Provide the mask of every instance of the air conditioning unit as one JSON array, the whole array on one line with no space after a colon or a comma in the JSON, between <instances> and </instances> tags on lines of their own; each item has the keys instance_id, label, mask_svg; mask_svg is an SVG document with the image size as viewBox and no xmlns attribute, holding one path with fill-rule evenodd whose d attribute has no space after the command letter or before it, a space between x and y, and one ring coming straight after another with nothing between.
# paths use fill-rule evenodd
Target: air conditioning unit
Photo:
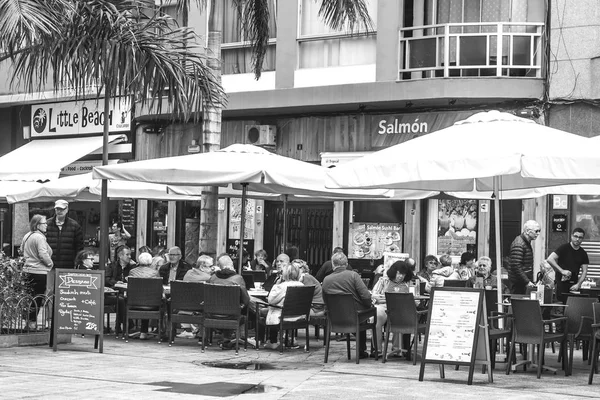
<instances>
[{"instance_id":1,"label":"air conditioning unit","mask_svg":"<svg viewBox=\"0 0 600 400\"><path fill-rule=\"evenodd\" d=\"M245 129L246 133L246 143L250 144L268 146L276 146L276 126L272 125L246 125Z\"/></svg>"}]
</instances>

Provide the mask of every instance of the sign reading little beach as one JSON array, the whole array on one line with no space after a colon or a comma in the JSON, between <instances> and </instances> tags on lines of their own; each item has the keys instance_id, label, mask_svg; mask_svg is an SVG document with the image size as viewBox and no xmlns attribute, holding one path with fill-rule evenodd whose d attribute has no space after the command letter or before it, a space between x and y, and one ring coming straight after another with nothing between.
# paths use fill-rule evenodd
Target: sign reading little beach
<instances>
[{"instance_id":1,"label":"sign reading little beach","mask_svg":"<svg viewBox=\"0 0 600 400\"><path fill-rule=\"evenodd\" d=\"M55 320L54 327L54 337L59 333L75 334L73 333L96 335L96 349L98 342L98 335L102 344L103 327L104 295L104 271L88 271L65 269L57 269L55 282L54 315ZM99 351L102 352L102 345Z\"/></svg>"}]
</instances>

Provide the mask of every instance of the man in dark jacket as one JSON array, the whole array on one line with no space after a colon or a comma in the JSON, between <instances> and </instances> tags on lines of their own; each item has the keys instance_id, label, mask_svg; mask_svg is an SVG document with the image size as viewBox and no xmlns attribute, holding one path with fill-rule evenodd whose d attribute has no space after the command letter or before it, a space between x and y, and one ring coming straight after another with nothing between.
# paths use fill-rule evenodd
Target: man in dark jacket
<instances>
[{"instance_id":1,"label":"man in dark jacket","mask_svg":"<svg viewBox=\"0 0 600 400\"><path fill-rule=\"evenodd\" d=\"M343 252L338 252L333 255L331 260L334 272L325 277L322 286L322 290L325 295L334 294L351 294L356 305L356 310L366 310L372 307L372 303L371 294L358 273L347 269L348 265L348 260L346 256ZM366 331L360 331L360 358L367 358L369 355L366 351Z\"/></svg>"},{"instance_id":2,"label":"man in dark jacket","mask_svg":"<svg viewBox=\"0 0 600 400\"><path fill-rule=\"evenodd\" d=\"M533 282L533 267L534 257L531 242L537 238L541 231L539 223L533 220L529 220L524 224L522 233L513 240L510 249L508 275L509 290L513 294L526 294L526 287L531 287L535 286Z\"/></svg>"},{"instance_id":3,"label":"man in dark jacket","mask_svg":"<svg viewBox=\"0 0 600 400\"><path fill-rule=\"evenodd\" d=\"M48 224L47 228L46 237L48 243L53 251L52 258L55 268L74 268L74 261L76 256L79 251L83 250L83 235L81 227L75 220L67 217L69 209L67 201L61 199L55 202L55 216L47 220Z\"/></svg>"},{"instance_id":4,"label":"man in dark jacket","mask_svg":"<svg viewBox=\"0 0 600 400\"><path fill-rule=\"evenodd\" d=\"M162 266L159 270L159 274L163 280L163 284L166 285L170 282L174 280L183 281L186 274L191 268L191 266L182 260L182 252L180 248L176 246L169 248L168 258L170 262Z\"/></svg>"}]
</instances>

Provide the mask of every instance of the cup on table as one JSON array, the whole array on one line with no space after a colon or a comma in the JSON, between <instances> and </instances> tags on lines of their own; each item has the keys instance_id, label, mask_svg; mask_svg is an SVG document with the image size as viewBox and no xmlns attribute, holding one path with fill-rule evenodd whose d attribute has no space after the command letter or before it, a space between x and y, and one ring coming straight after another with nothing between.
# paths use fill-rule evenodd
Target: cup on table
<instances>
[{"instance_id":1,"label":"cup on table","mask_svg":"<svg viewBox=\"0 0 600 400\"><path fill-rule=\"evenodd\" d=\"M256 290L260 290L261 288L261 283L259 282L254 282L254 287Z\"/></svg>"}]
</instances>

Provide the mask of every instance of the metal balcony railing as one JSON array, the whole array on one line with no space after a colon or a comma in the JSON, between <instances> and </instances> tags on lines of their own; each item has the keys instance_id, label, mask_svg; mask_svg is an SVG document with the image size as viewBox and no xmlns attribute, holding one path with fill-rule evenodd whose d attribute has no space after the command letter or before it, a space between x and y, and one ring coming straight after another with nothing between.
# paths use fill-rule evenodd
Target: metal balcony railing
<instances>
[{"instance_id":1,"label":"metal balcony railing","mask_svg":"<svg viewBox=\"0 0 600 400\"><path fill-rule=\"evenodd\" d=\"M399 69L398 80L410 80L428 78L466 77L542 77L542 43L544 23L519 23L499 22L497 23L451 23L405 28L399 29Z\"/></svg>"}]
</instances>

